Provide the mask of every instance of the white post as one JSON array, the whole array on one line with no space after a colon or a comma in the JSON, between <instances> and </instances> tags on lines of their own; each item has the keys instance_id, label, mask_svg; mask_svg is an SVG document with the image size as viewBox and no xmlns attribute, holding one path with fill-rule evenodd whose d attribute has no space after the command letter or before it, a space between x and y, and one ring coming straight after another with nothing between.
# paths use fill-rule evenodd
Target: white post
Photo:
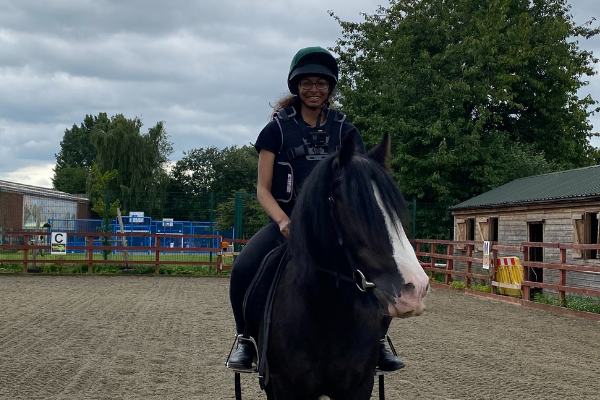
<instances>
[{"instance_id":1,"label":"white post","mask_svg":"<svg viewBox=\"0 0 600 400\"><path fill-rule=\"evenodd\" d=\"M124 233L124 230L120 208L117 208L117 216L121 234L122 233ZM127 262L129 261L129 256L128 251L125 249L123 251L124 257L124 261ZM125 248L127 247L127 241L124 235L121 237L122 241L122 246Z\"/></svg>"}]
</instances>

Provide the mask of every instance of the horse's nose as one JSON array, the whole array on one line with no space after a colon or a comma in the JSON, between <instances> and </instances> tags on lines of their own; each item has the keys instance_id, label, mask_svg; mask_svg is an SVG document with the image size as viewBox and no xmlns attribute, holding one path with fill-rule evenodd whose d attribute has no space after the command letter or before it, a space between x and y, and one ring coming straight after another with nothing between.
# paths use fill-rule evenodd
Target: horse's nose
<instances>
[{"instance_id":1,"label":"horse's nose","mask_svg":"<svg viewBox=\"0 0 600 400\"><path fill-rule=\"evenodd\" d=\"M417 286L413 283L409 282L404 285L404 288L407 293L413 293L413 295L419 297L423 298L429 293L430 289L430 285L429 283L427 284L422 292L421 291L417 292L416 290Z\"/></svg>"}]
</instances>

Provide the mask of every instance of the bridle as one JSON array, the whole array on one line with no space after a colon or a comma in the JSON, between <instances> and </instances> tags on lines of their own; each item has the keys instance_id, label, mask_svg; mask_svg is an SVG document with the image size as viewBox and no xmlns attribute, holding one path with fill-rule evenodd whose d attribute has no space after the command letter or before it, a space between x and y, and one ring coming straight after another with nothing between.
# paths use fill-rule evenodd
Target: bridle
<instances>
[{"instance_id":1,"label":"bridle","mask_svg":"<svg viewBox=\"0 0 600 400\"><path fill-rule=\"evenodd\" d=\"M339 280L355 284L360 291L364 293L371 289L376 289L377 287L375 283L368 281L363 272L358 267L349 249L346 245L335 212L335 200L331 194L328 198L329 212L337 240L338 245L348 261L351 274L350 276L340 273L336 270L332 271L317 267L317 270L333 276L336 281L336 288L339 287Z\"/></svg>"}]
</instances>

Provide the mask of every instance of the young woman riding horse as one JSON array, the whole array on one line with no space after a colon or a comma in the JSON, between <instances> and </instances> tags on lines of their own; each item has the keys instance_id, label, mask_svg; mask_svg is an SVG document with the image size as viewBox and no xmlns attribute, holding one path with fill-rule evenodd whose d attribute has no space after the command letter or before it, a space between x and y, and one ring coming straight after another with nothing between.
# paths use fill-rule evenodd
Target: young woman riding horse
<instances>
[{"instance_id":1,"label":"young woman riding horse","mask_svg":"<svg viewBox=\"0 0 600 400\"><path fill-rule=\"evenodd\" d=\"M366 155L357 153L352 138L346 138L338 151L316 166L304 184L292 214L292 223L288 240L267 257L259 272L263 278L275 267L276 273L269 294L266 309L253 306L261 300L251 295L247 299L245 313L248 323L257 334L260 354L259 380L269 400L313 400L326 396L334 400L371 400L379 352L378 340L381 336L381 324L390 316L402 318L420 315L425 309L423 300L429 289L429 282L404 231L399 217L405 210L400 193L386 170L390 144L387 134L383 141ZM385 400L383 379L380 375L379 398Z\"/></svg>"},{"instance_id":2,"label":"young woman riding horse","mask_svg":"<svg viewBox=\"0 0 600 400\"><path fill-rule=\"evenodd\" d=\"M231 275L230 296L238 336L248 335L243 313L244 296L264 257L288 237L290 228L290 217L302 185L316 164L338 150L346 136L351 135L357 151L364 153L364 146L357 129L345 121L345 116L340 112L329 109L329 99L338 81L338 64L330 52L320 47L309 47L299 50L292 60L288 76L288 87L292 95L281 101L272 121L261 131L255 145L259 153L257 193L258 201L269 216L270 223L251 238L235 261ZM236 350L228 359L228 367L235 370L250 370L256 355L254 345L247 340L240 340ZM385 348L384 339L379 342L378 368L383 371L393 371L404 367L403 361ZM391 318L385 318L382 324L380 337L385 337Z\"/></svg>"}]
</instances>

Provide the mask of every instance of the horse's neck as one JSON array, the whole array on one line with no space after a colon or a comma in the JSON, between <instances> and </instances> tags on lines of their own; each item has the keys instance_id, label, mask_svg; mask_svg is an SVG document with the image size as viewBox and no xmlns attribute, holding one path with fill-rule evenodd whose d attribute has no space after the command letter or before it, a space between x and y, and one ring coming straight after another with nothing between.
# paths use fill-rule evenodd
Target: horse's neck
<instances>
[{"instance_id":1,"label":"horse's neck","mask_svg":"<svg viewBox=\"0 0 600 400\"><path fill-rule=\"evenodd\" d=\"M299 268L287 266L283 279L285 292L289 295L290 300L303 303L309 313L323 314L328 319L331 312L337 315L345 315L345 318L362 319L372 316L377 317L376 307L378 303L371 293L360 292L356 285L341 277L335 278L335 272L348 278L351 270L340 267L333 270L318 266L312 266L313 270L307 274L298 275Z\"/></svg>"}]
</instances>

